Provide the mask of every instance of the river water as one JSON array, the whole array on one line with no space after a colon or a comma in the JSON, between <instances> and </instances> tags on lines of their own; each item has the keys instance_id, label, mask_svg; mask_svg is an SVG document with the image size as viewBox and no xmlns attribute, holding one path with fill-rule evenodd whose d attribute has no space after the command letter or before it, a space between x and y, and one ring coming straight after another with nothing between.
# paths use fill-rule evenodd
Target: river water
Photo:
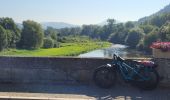
<instances>
[{"instance_id":1,"label":"river water","mask_svg":"<svg viewBox=\"0 0 170 100\"><path fill-rule=\"evenodd\" d=\"M130 50L127 46L119 44L113 44L111 47L103 49L100 49L88 52L89 53L80 54L79 57L113 57L111 56L115 53L122 57L126 57L124 58L131 57L139 58L144 57L151 57L151 55L145 55L144 53L131 49Z\"/></svg>"}]
</instances>

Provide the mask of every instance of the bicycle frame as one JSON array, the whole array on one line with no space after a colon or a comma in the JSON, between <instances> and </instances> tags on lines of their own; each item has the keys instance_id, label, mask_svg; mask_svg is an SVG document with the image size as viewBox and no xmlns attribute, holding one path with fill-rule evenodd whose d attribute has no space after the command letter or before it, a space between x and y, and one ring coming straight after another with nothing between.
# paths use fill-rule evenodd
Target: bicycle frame
<instances>
[{"instance_id":1,"label":"bicycle frame","mask_svg":"<svg viewBox=\"0 0 170 100\"><path fill-rule=\"evenodd\" d=\"M133 67L127 64L123 61L119 61L115 60L112 62L114 66L115 64L118 70L119 70L121 75L122 75L124 80L128 81L132 81L134 78L133 77L137 75L138 76L142 79L140 81L150 80L148 78L144 76L139 73L140 69L135 67ZM149 69L145 68L146 71ZM130 70L131 73L129 73Z\"/></svg>"}]
</instances>

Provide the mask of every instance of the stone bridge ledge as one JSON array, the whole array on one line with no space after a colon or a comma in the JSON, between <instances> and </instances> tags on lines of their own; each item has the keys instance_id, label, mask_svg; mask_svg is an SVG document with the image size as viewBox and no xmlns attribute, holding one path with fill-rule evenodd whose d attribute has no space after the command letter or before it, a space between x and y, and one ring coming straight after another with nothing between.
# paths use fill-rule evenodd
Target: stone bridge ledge
<instances>
[{"instance_id":1,"label":"stone bridge ledge","mask_svg":"<svg viewBox=\"0 0 170 100\"><path fill-rule=\"evenodd\" d=\"M89 58L69 57L11 57L1 56L0 59L0 83L47 83L72 82L91 83L92 83L92 77L94 69L104 64L110 63L113 60L110 58ZM159 65L158 70L162 80L161 79L160 85L165 86L169 86L170 82L170 59L155 59L155 60ZM144 58L138 58L139 59L137 60L142 59ZM132 58L135 59L137 58Z\"/></svg>"}]
</instances>

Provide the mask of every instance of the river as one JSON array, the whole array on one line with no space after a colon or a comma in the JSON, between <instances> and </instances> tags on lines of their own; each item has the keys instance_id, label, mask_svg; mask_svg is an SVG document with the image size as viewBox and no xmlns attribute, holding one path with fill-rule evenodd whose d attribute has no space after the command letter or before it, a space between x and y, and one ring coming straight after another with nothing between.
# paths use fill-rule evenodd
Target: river
<instances>
[{"instance_id":1,"label":"river","mask_svg":"<svg viewBox=\"0 0 170 100\"><path fill-rule=\"evenodd\" d=\"M81 54L80 53L79 57L113 57L111 56L115 53L121 56L122 57L126 57L124 58L131 57L139 58L144 57L151 57L151 55L146 55L143 53L136 50L130 49L126 46L125 45L117 44L113 44L111 47L103 49L94 50L87 53Z\"/></svg>"}]
</instances>

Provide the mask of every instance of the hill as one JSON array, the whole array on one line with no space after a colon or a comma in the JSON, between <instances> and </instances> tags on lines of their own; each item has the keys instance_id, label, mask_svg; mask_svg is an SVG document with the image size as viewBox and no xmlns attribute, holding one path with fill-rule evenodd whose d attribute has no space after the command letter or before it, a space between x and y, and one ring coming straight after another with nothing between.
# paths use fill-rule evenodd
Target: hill
<instances>
[{"instance_id":1,"label":"hill","mask_svg":"<svg viewBox=\"0 0 170 100\"><path fill-rule=\"evenodd\" d=\"M166 6L162 9L155 14L167 13L170 13L170 4Z\"/></svg>"},{"instance_id":2,"label":"hill","mask_svg":"<svg viewBox=\"0 0 170 100\"><path fill-rule=\"evenodd\" d=\"M78 25L75 25L62 22L44 22L40 23L45 30L47 27L51 27L57 29L65 28L78 27ZM21 23L16 23L16 24L20 30L21 28L22 30L23 26Z\"/></svg>"},{"instance_id":3,"label":"hill","mask_svg":"<svg viewBox=\"0 0 170 100\"><path fill-rule=\"evenodd\" d=\"M164 8L153 14L149 16L145 16L145 17L139 19L138 21L139 23L144 22L150 19L155 16L165 13L170 13L170 4L164 7Z\"/></svg>"},{"instance_id":4,"label":"hill","mask_svg":"<svg viewBox=\"0 0 170 100\"><path fill-rule=\"evenodd\" d=\"M41 24L44 29L46 29L48 27L52 27L57 29L66 28L77 27L79 25L75 25L62 22L42 22Z\"/></svg>"}]
</instances>

